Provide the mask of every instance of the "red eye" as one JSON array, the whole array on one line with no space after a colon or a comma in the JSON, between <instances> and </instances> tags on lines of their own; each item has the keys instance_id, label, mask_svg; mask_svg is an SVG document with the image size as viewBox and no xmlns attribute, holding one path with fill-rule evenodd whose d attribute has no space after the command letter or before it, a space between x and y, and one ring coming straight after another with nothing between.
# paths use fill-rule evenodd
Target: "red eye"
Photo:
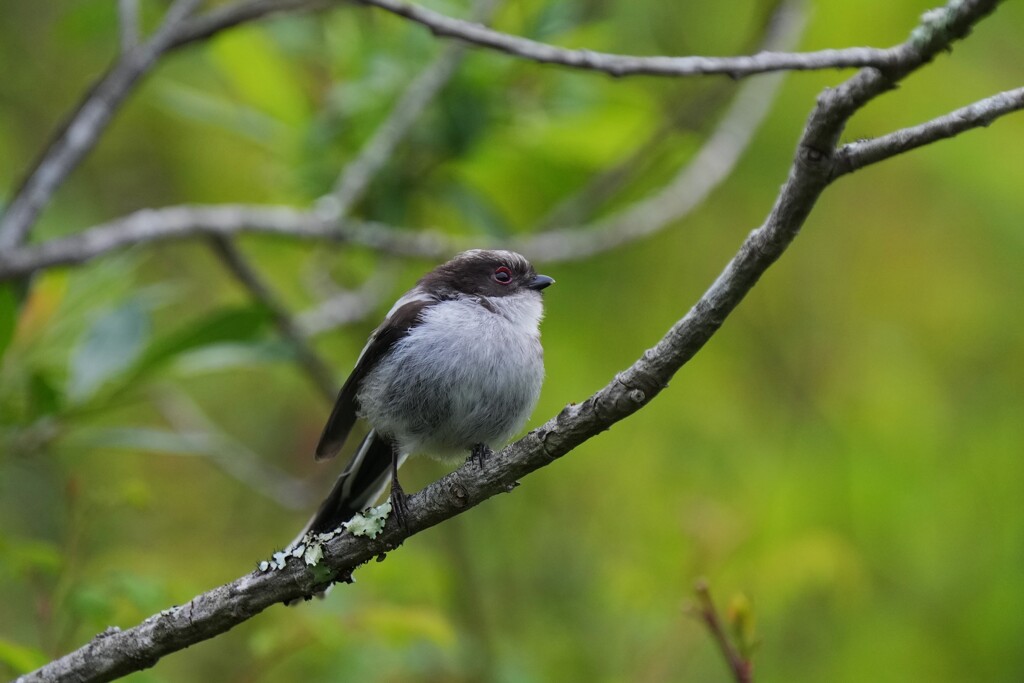
<instances>
[{"instance_id":1,"label":"red eye","mask_svg":"<svg viewBox=\"0 0 1024 683\"><path fill-rule=\"evenodd\" d=\"M505 285L509 284L512 280L512 274L509 268L502 266L495 270L493 277L496 282Z\"/></svg>"}]
</instances>

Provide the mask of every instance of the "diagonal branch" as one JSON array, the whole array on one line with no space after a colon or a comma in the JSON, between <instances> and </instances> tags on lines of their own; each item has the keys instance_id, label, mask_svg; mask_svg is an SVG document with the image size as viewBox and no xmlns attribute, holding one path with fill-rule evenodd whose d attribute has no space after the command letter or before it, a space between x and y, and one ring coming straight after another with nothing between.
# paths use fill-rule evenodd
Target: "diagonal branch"
<instances>
[{"instance_id":1,"label":"diagonal branch","mask_svg":"<svg viewBox=\"0 0 1024 683\"><path fill-rule=\"evenodd\" d=\"M751 683L753 679L752 661L744 657L739 648L730 639L710 593L710 588L706 580L699 580L694 588L697 598L697 604L694 608L694 613L706 626L725 660L736 683Z\"/></svg>"},{"instance_id":2,"label":"diagonal branch","mask_svg":"<svg viewBox=\"0 0 1024 683\"><path fill-rule=\"evenodd\" d=\"M763 52L749 56L720 57L688 56L681 57L620 55L581 49L567 49L500 32L468 21L453 18L401 0L356 0L362 4L374 6L425 26L435 35L459 40L537 62L555 64L578 69L603 72L613 76L645 75L681 77L708 75L726 75L736 78L774 71L793 70L816 70L865 67L887 68L899 60L895 50L863 47L801 53Z\"/></svg>"},{"instance_id":3,"label":"diagonal branch","mask_svg":"<svg viewBox=\"0 0 1024 683\"><path fill-rule=\"evenodd\" d=\"M567 405L558 415L482 463L473 460L411 497L404 525L388 525L374 541L344 533L324 543L324 555L313 569L295 557L277 571L256 571L192 599L187 605L166 610L127 630L110 629L83 647L17 680L27 683L67 679L81 682L106 681L155 664L161 657L224 632L276 604L309 595L335 581L347 581L358 566L400 545L405 538L465 511L498 494L512 490L519 479L572 451L575 447L643 408L668 385L674 374L704 346L771 265L784 253L807 219L822 192L835 176L836 144L850 116L968 32L971 26L994 9L997 0L954 0L900 48L900 63L887 73L868 68L820 96L802 134L788 178L764 223L749 234L725 269L687 313L653 347L583 403Z\"/></svg>"},{"instance_id":4,"label":"diagonal branch","mask_svg":"<svg viewBox=\"0 0 1024 683\"><path fill-rule=\"evenodd\" d=\"M991 96L917 126L901 129L874 139L857 141L843 146L838 152L836 177L851 173L867 166L931 143L952 137L979 127L986 127L1000 117L1024 109L1024 88L1018 88Z\"/></svg>"},{"instance_id":5,"label":"diagonal branch","mask_svg":"<svg viewBox=\"0 0 1024 683\"><path fill-rule=\"evenodd\" d=\"M211 238L211 245L214 252L239 283L248 290L251 296L268 310L280 334L291 346L299 365L323 397L329 402L334 400L338 386L334 378L334 371L317 353L310 344L288 309L278 298L256 270L228 237L218 235Z\"/></svg>"},{"instance_id":6,"label":"diagonal branch","mask_svg":"<svg viewBox=\"0 0 1024 683\"><path fill-rule=\"evenodd\" d=\"M145 43L124 50L112 66L91 87L53 136L40 156L29 169L0 217L0 251L16 247L25 242L40 213L57 189L95 145L137 84L148 74L167 51L211 36L220 31L284 10L317 9L337 4L336 0L249 0L221 7L199 17L189 18L200 0L175 0L157 31ZM137 30L136 3L131 0L122 0L119 4L123 47L135 43Z\"/></svg>"},{"instance_id":7,"label":"diagonal branch","mask_svg":"<svg viewBox=\"0 0 1024 683\"><path fill-rule=\"evenodd\" d=\"M765 118L757 113L768 111L780 88L764 87L766 101L757 103L734 119L731 114L736 109L735 100L742 97L743 85L738 90L734 83L719 80L703 94L687 98L684 104L669 111L665 121L625 158L594 176L580 189L557 204L535 224L534 232L547 232L575 225L582 229L593 229L592 225L582 224L636 177L665 146L666 139L676 130L696 131L704 128L706 122L718 119L703 147L712 146L712 140L726 129L732 128L736 139L745 139L748 146L754 135L741 134L748 124L753 132ZM797 44L806 21L806 3L802 0L780 0L770 11L755 44L762 50L789 50ZM728 165L728 155L720 160L699 151L687 162L692 167L699 158L706 162ZM686 213L671 216L660 228L666 227L670 221L679 221ZM722 104L732 103L723 115ZM696 169L691 169L697 177L704 175ZM686 187L678 187L678 191L687 192ZM736 158L742 155L743 150L737 150ZM702 202L693 202L693 209Z\"/></svg>"},{"instance_id":8,"label":"diagonal branch","mask_svg":"<svg viewBox=\"0 0 1024 683\"><path fill-rule=\"evenodd\" d=\"M379 125L370 139L359 152L355 160L348 164L338 179L333 190L334 202L329 205L331 214L340 217L348 215L351 209L362 197L370 183L391 157L398 145L429 104L452 78L465 53L465 46L458 44L447 44L441 54L419 74L402 95L386 119ZM501 0L479 0L471 13L472 21L487 21Z\"/></svg>"},{"instance_id":9,"label":"diagonal branch","mask_svg":"<svg viewBox=\"0 0 1024 683\"><path fill-rule=\"evenodd\" d=\"M169 45L179 22L188 16L198 3L198 0L178 0L169 9L162 24L146 43L121 55L112 68L93 86L22 182L0 220L0 251L23 243L39 214L57 188L93 147L135 85L154 65Z\"/></svg>"},{"instance_id":10,"label":"diagonal branch","mask_svg":"<svg viewBox=\"0 0 1024 683\"><path fill-rule=\"evenodd\" d=\"M357 244L397 255L436 259L469 247L506 246L490 238L456 237L433 231L415 231L343 217L331 206L315 212L285 207L264 207L240 205L182 206L142 210L75 235L0 253L0 282L54 266L80 264L107 253L136 244L189 238L204 235L233 235L245 232L277 234L298 239L323 240ZM650 235L693 210L732 170L768 109L778 85L778 76L772 75L745 84L705 144L670 184L656 194L597 224L558 229L516 242L513 247L546 263L582 258ZM802 16L795 4L781 8L767 43L783 45L795 41L802 25Z\"/></svg>"},{"instance_id":11,"label":"diagonal branch","mask_svg":"<svg viewBox=\"0 0 1024 683\"><path fill-rule=\"evenodd\" d=\"M535 235L513 244L513 248L540 261L567 261L584 259L651 235L692 212L730 175L770 109L782 80L782 74L771 74L746 83L741 87L715 130L689 163L680 170L674 179L656 193L591 226L566 227ZM789 45L795 43L804 26L804 14L796 2L779 8L770 36L765 40L771 44Z\"/></svg>"}]
</instances>

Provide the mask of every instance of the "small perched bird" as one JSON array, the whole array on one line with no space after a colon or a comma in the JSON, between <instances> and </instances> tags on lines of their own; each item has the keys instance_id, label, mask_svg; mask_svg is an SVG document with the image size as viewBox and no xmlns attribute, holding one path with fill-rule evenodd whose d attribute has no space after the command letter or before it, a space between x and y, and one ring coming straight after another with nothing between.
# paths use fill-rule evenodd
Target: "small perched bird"
<instances>
[{"instance_id":1,"label":"small perched bird","mask_svg":"<svg viewBox=\"0 0 1024 683\"><path fill-rule=\"evenodd\" d=\"M479 457L502 445L522 428L537 402L544 373L539 327L543 312L541 291L555 281L537 273L526 257L511 251L473 250L463 252L430 272L396 302L381 325L372 334L340 392L316 449L317 461L336 456L359 417L365 420L371 429L304 532L323 533L334 529L373 503L382 494L390 476L392 509L404 524L405 496L396 476L398 468L410 454L426 454L446 460L471 452Z\"/></svg>"}]
</instances>

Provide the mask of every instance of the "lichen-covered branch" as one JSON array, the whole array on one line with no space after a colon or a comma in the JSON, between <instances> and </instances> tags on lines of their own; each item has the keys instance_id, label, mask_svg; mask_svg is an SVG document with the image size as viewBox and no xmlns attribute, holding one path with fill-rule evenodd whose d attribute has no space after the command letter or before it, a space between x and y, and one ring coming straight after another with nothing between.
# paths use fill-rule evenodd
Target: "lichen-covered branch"
<instances>
[{"instance_id":1,"label":"lichen-covered branch","mask_svg":"<svg viewBox=\"0 0 1024 683\"><path fill-rule=\"evenodd\" d=\"M307 566L301 557L290 558L279 571L256 571L151 617L131 630L110 629L83 647L18 680L23 683L58 680L105 681L154 665L161 657L224 632L273 605L309 595L334 581L345 581L358 566L400 545L407 537L461 513L498 494L512 490L520 478L543 467L647 405L666 387L676 372L705 345L769 267L782 255L804 224L818 198L834 176L838 159L837 143L850 116L968 32L971 26L995 8L996 0L954 0L937 14L931 14L906 44L899 48L900 62L886 72L868 68L820 96L802 134L789 175L766 220L746 238L724 270L688 312L668 330L662 339L599 391L581 403L569 405L540 427L481 463L473 460L409 498L406 526L389 525L375 540L343 533L328 541L316 567Z\"/></svg>"}]
</instances>

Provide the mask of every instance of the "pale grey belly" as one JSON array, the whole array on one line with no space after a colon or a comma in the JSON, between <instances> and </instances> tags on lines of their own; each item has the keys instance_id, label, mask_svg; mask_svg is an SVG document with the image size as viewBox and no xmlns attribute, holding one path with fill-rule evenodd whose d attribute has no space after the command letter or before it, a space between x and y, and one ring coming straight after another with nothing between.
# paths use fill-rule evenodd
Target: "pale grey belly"
<instances>
[{"instance_id":1,"label":"pale grey belly","mask_svg":"<svg viewBox=\"0 0 1024 683\"><path fill-rule=\"evenodd\" d=\"M479 442L498 448L520 430L533 410L543 379L543 361L539 340L534 336L494 334L489 338L468 329L465 335L452 334L443 335L413 334L397 343L395 349L368 375L358 396L362 414L377 431L395 439L403 452L428 454L444 458L462 455Z\"/></svg>"}]
</instances>

